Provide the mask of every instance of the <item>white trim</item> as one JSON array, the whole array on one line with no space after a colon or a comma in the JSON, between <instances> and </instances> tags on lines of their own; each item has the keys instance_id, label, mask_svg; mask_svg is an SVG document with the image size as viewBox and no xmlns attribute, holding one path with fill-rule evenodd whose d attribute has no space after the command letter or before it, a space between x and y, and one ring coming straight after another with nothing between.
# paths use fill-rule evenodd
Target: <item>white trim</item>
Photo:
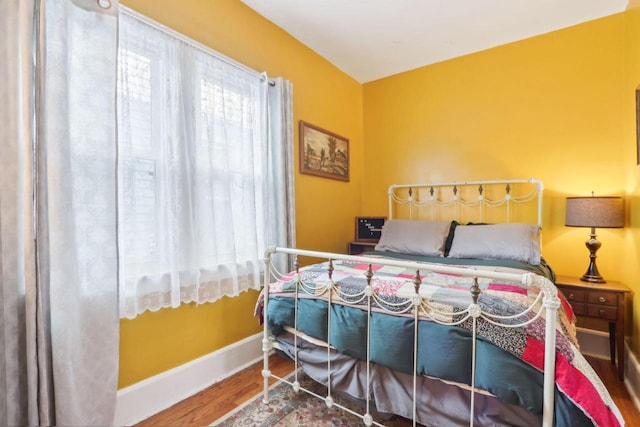
<instances>
[{"instance_id":1,"label":"white trim","mask_svg":"<svg viewBox=\"0 0 640 427\"><path fill-rule=\"evenodd\" d=\"M625 385L636 408L640 409L640 364L637 358L629 348L625 341L625 359L626 363L625 370Z\"/></svg>"},{"instance_id":2,"label":"white trim","mask_svg":"<svg viewBox=\"0 0 640 427\"><path fill-rule=\"evenodd\" d=\"M122 389L118 391L114 425L133 425L230 376L261 360L262 352L261 345L262 333L258 333L236 343L175 368ZM578 334L583 353L596 358L609 359L608 333L578 328ZM640 410L640 363L625 343L625 385L636 407Z\"/></svg>"},{"instance_id":3,"label":"white trim","mask_svg":"<svg viewBox=\"0 0 640 427\"><path fill-rule=\"evenodd\" d=\"M262 359L262 333L258 333L226 347L122 389L118 391L114 425L122 426L135 424L242 370Z\"/></svg>"},{"instance_id":4,"label":"white trim","mask_svg":"<svg viewBox=\"0 0 640 427\"><path fill-rule=\"evenodd\" d=\"M580 352L585 355L596 358L610 360L609 347L609 334L605 332L594 330L577 327L577 335L580 346Z\"/></svg>"},{"instance_id":5,"label":"white trim","mask_svg":"<svg viewBox=\"0 0 640 427\"><path fill-rule=\"evenodd\" d=\"M582 353L588 356L606 360L610 360L609 347L609 333L581 328L577 328L578 337ZM625 379L624 384L636 408L640 411L640 363L628 346L627 341L625 341L625 360L624 375Z\"/></svg>"}]
</instances>

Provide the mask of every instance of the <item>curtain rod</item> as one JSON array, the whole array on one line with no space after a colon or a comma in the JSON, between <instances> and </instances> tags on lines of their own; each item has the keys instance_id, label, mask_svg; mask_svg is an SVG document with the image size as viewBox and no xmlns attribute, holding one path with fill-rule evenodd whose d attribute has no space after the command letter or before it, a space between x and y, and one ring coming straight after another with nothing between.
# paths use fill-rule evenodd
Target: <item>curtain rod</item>
<instances>
[{"instance_id":1,"label":"curtain rod","mask_svg":"<svg viewBox=\"0 0 640 427\"><path fill-rule=\"evenodd\" d=\"M266 72L262 73L243 64L207 46L148 17L125 6L121 5L118 7L122 13L139 20L158 30L168 34L193 47L206 53L214 56L232 66L254 75L260 79L267 75ZM275 82L267 77L267 80L271 86L275 86Z\"/></svg>"}]
</instances>

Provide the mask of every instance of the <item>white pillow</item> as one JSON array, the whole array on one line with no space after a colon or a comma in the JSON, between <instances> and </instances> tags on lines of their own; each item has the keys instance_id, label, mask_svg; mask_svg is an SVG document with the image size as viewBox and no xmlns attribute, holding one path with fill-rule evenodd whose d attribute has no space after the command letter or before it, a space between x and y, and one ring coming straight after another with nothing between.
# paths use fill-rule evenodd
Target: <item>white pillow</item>
<instances>
[{"instance_id":1,"label":"white pillow","mask_svg":"<svg viewBox=\"0 0 640 427\"><path fill-rule=\"evenodd\" d=\"M387 251L427 256L433 256L442 257L444 252L445 241L448 235L450 226L450 221L427 221L394 219L386 222L383 226L379 243L375 246L375 250L380 251Z\"/></svg>"},{"instance_id":2,"label":"white pillow","mask_svg":"<svg viewBox=\"0 0 640 427\"><path fill-rule=\"evenodd\" d=\"M541 255L540 250L540 226L536 224L511 223L509 224L472 225L456 227L449 257L454 258L506 259L523 261L533 265L540 264Z\"/></svg>"}]
</instances>

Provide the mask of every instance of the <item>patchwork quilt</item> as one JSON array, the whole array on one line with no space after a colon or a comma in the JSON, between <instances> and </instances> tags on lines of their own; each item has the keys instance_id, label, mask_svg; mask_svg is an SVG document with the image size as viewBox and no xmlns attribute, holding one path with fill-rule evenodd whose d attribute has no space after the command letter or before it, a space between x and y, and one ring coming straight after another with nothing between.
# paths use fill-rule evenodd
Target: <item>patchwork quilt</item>
<instances>
[{"instance_id":1,"label":"patchwork quilt","mask_svg":"<svg viewBox=\"0 0 640 427\"><path fill-rule=\"evenodd\" d=\"M471 385L471 354L473 346L473 319L463 320L469 306L473 301L470 288L474 281L469 277L433 272L421 272L418 290L422 303L416 328L412 302L417 292L413 282L416 272L388 265L371 265L373 276L370 283L375 292L370 304L365 292L369 264L347 261L333 261L330 280L328 262L307 266L272 283L269 288L268 325L274 335L279 335L286 326L328 343L339 351L352 357L366 360L368 347L371 361L410 374L416 370L418 374ZM475 385L508 403L519 405L535 413L542 413L545 320L543 316L535 318L537 310L525 311L528 306L539 308L541 288L514 282L481 278L477 282L481 291L476 301L485 313L513 317L500 322L517 325L534 318L531 324L506 329L480 318L477 322ZM556 393L555 426L619 426L625 423L605 387L579 351L575 331L574 316L570 306L559 292L561 304L558 314L556 341ZM256 314L262 315L262 295L256 307ZM296 289L299 297L297 304L292 296ZM486 267L505 271L506 267ZM417 331L417 350L413 332Z\"/></svg>"}]
</instances>

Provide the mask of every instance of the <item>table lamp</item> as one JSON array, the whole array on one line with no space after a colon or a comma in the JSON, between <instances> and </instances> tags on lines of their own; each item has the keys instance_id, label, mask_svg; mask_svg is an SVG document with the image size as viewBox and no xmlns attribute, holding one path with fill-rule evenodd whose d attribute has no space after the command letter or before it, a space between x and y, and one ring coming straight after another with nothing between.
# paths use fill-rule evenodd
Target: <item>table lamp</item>
<instances>
[{"instance_id":1,"label":"table lamp","mask_svg":"<svg viewBox=\"0 0 640 427\"><path fill-rule=\"evenodd\" d=\"M622 197L566 197L566 216L565 225L572 227L584 227L591 228L590 239L585 242L586 246L590 252L590 262L587 271L579 280L595 283L604 283L606 282L598 271L596 263L596 252L601 246L601 242L596 239L595 228L622 228L624 225L624 203Z\"/></svg>"}]
</instances>

